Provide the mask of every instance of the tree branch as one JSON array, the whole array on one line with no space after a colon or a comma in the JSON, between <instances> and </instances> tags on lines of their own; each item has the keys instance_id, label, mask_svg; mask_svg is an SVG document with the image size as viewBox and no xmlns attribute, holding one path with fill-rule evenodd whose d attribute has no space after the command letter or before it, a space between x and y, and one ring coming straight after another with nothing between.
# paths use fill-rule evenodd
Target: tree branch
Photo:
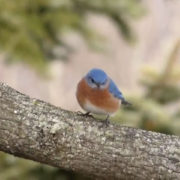
<instances>
[{"instance_id":1,"label":"tree branch","mask_svg":"<svg viewBox=\"0 0 180 180\"><path fill-rule=\"evenodd\" d=\"M78 113L67 111L49 104L40 100L34 99L20 93L4 84L0 83L0 150L17 156L33 160L54 166L84 174L95 179L169 179L180 179L180 138L176 136L170 136L158 133L141 130L112 124L108 127L103 126L103 123L92 118L78 115Z\"/></svg>"}]
</instances>

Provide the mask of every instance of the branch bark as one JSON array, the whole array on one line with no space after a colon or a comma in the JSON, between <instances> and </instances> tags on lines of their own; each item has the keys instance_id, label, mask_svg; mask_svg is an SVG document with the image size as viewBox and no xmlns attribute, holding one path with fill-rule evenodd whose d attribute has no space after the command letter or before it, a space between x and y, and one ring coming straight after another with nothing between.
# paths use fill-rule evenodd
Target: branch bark
<instances>
[{"instance_id":1,"label":"branch bark","mask_svg":"<svg viewBox=\"0 0 180 180\"><path fill-rule=\"evenodd\" d=\"M180 179L180 138L176 136L171 136L127 127L123 127L113 124L107 127L103 126L102 122L89 117L84 117L74 112L67 111L36 99L31 98L25 95L20 93L4 84L0 83L0 150L14 155L65 169L72 170L90 177L94 179L154 179Z\"/></svg>"}]
</instances>

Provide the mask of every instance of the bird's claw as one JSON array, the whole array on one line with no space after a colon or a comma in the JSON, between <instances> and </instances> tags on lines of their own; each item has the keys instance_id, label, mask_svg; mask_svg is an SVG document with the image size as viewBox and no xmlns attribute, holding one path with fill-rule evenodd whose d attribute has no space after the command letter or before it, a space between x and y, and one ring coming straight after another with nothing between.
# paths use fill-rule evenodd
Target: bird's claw
<instances>
[{"instance_id":1,"label":"bird's claw","mask_svg":"<svg viewBox=\"0 0 180 180\"><path fill-rule=\"evenodd\" d=\"M90 113L90 112L83 113L80 111L76 112L79 114L77 115L89 117L93 117Z\"/></svg>"},{"instance_id":2,"label":"bird's claw","mask_svg":"<svg viewBox=\"0 0 180 180\"><path fill-rule=\"evenodd\" d=\"M110 124L110 120L108 119L106 119L105 124L107 126L111 125Z\"/></svg>"}]
</instances>

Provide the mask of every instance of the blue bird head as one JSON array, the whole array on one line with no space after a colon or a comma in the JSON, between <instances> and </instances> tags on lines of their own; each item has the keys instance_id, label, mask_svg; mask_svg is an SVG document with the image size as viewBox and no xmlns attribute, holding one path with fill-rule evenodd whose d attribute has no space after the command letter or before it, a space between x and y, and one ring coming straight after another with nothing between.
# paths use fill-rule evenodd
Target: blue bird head
<instances>
[{"instance_id":1,"label":"blue bird head","mask_svg":"<svg viewBox=\"0 0 180 180\"><path fill-rule=\"evenodd\" d=\"M104 89L107 83L109 78L108 77L107 75L103 70L94 68L95 69L90 70L87 74L85 78L89 86L93 88L97 88Z\"/></svg>"}]
</instances>

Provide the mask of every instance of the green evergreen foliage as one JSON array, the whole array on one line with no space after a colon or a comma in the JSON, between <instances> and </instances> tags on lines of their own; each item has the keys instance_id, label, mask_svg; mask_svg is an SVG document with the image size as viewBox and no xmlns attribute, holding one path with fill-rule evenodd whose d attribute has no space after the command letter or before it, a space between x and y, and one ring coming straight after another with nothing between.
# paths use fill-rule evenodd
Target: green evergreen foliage
<instances>
[{"instance_id":1,"label":"green evergreen foliage","mask_svg":"<svg viewBox=\"0 0 180 180\"><path fill-rule=\"evenodd\" d=\"M145 94L139 97L135 96L130 98L133 105L132 107L121 109L118 115L114 119L114 121L125 125L142 128L142 129L154 131L163 133L170 134L180 135L180 111L179 107L180 93L180 67L177 62L177 56L179 52L180 48L180 40L175 45L166 62L166 67L165 65L164 71L160 72L155 71L154 69L146 68L144 72L140 82L145 89ZM174 110L169 111L170 107Z\"/></svg>"},{"instance_id":2,"label":"green evergreen foliage","mask_svg":"<svg viewBox=\"0 0 180 180\"><path fill-rule=\"evenodd\" d=\"M157 72L154 72L155 75L153 75L153 71L149 75L146 71L145 77L148 77L148 81L147 79L142 80L142 82L146 88L147 89L146 93L147 92L146 96L154 99L160 103L163 104L167 104L171 102L178 101L180 98L180 88L179 84L180 80L180 69L177 64L176 62L177 60L177 55L179 51L180 47L180 41L176 41L178 42L174 45L174 48L169 57L167 61L167 63L163 72L158 74Z\"/></svg>"},{"instance_id":3,"label":"green evergreen foliage","mask_svg":"<svg viewBox=\"0 0 180 180\"><path fill-rule=\"evenodd\" d=\"M28 160L20 159L22 158L17 158L11 155L8 155L4 153L0 152L0 179L3 180L88 180L87 178L83 177L83 176L69 171L63 170L45 165Z\"/></svg>"},{"instance_id":4,"label":"green evergreen foliage","mask_svg":"<svg viewBox=\"0 0 180 180\"><path fill-rule=\"evenodd\" d=\"M69 52L71 49L63 39L64 34L73 31L78 33L88 41L93 41L96 37L93 27L90 27L87 21L87 16L93 13L102 14L108 17L113 21L114 21L124 37L129 40L134 37L128 22L132 19L141 15L143 11L140 0L90 0L92 1L84 0L7 0L0 0L0 49L6 56L8 60L21 61L41 70L46 66L47 62L54 59L57 55L53 51L56 46L60 46L64 48Z\"/></svg>"}]
</instances>

